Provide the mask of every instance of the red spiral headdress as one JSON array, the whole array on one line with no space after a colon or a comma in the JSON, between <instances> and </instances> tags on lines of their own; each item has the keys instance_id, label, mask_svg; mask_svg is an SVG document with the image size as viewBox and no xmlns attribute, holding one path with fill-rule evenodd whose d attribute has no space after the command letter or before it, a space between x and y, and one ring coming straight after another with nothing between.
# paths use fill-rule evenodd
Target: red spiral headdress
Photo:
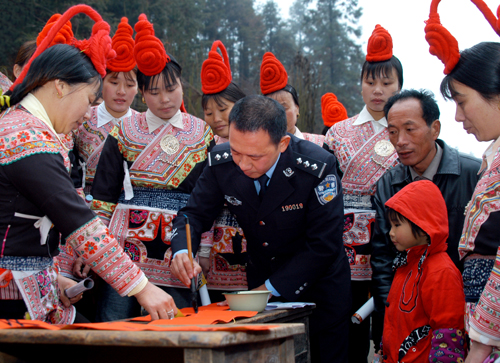
<instances>
[{"instance_id":1,"label":"red spiral headdress","mask_svg":"<svg viewBox=\"0 0 500 363\"><path fill-rule=\"evenodd\" d=\"M55 36L51 42L48 47L50 47L56 44L71 44L74 40L74 35L72 29L72 25L70 21L67 21L61 29ZM38 47L45 38L50 30L57 21L62 15L57 13L58 14L53 14L37 37L36 43Z\"/></svg>"},{"instance_id":2,"label":"red spiral headdress","mask_svg":"<svg viewBox=\"0 0 500 363\"><path fill-rule=\"evenodd\" d=\"M268 52L264 54L263 59L261 64L260 75L260 86L262 94L266 95L282 89L287 85L288 81L288 75L284 67L280 61L275 57L273 53Z\"/></svg>"},{"instance_id":3,"label":"red spiral headdress","mask_svg":"<svg viewBox=\"0 0 500 363\"><path fill-rule=\"evenodd\" d=\"M216 40L213 44L207 59L203 63L201 73L202 92L205 94L213 94L218 93L226 89L231 82L232 78L230 66L226 49L220 40ZM217 48L220 49L222 56L217 52Z\"/></svg>"},{"instance_id":4,"label":"red spiral headdress","mask_svg":"<svg viewBox=\"0 0 500 363\"><path fill-rule=\"evenodd\" d=\"M392 38L389 32L384 28L381 25L377 24L368 41L366 61L371 62L380 62L388 60L392 58L393 54L393 45Z\"/></svg>"},{"instance_id":5,"label":"red spiral headdress","mask_svg":"<svg viewBox=\"0 0 500 363\"><path fill-rule=\"evenodd\" d=\"M338 101L337 97L332 93L327 93L322 96L321 101L321 109L323 121L325 126L331 127L336 123L344 120L348 118L347 110L345 108L342 103Z\"/></svg>"},{"instance_id":6,"label":"red spiral headdress","mask_svg":"<svg viewBox=\"0 0 500 363\"><path fill-rule=\"evenodd\" d=\"M128 18L124 17L123 16L115 34L112 39L112 47L118 55L113 59L108 62L107 67L111 72L129 72L137 65L134 56L134 47L135 43L133 37L133 30L128 22Z\"/></svg>"},{"instance_id":7,"label":"red spiral headdress","mask_svg":"<svg viewBox=\"0 0 500 363\"><path fill-rule=\"evenodd\" d=\"M458 62L460 55L457 41L449 31L441 25L439 15L437 10L440 0L432 0L430 10L429 18L426 22L425 31L425 38L429 44L429 52L433 55L437 56L443 63L445 65L444 74L449 74L454 68ZM482 13L493 29L500 36L500 23L498 19L482 0L471 0ZM497 15L500 10L500 5L497 11Z\"/></svg>"},{"instance_id":8,"label":"red spiral headdress","mask_svg":"<svg viewBox=\"0 0 500 363\"><path fill-rule=\"evenodd\" d=\"M139 15L139 20L135 25L136 36L135 37L134 56L140 71L147 76L153 76L162 72L168 62L170 62L170 58L166 52L163 44L155 35L153 26L147 19L145 14Z\"/></svg>"},{"instance_id":9,"label":"red spiral headdress","mask_svg":"<svg viewBox=\"0 0 500 363\"><path fill-rule=\"evenodd\" d=\"M72 17L80 13L84 13L90 17L95 23L92 29L92 36L87 40L78 41L74 39L71 44L80 50L88 56L99 74L104 78L106 74L106 64L108 60L113 58L117 55L111 46L111 39L109 36L110 27L94 9L87 5L80 4L70 7L53 25L50 29L47 34L23 69L20 75L10 88L11 92L17 85L21 83L26 75L33 60L44 51L48 48L58 33Z\"/></svg>"}]
</instances>

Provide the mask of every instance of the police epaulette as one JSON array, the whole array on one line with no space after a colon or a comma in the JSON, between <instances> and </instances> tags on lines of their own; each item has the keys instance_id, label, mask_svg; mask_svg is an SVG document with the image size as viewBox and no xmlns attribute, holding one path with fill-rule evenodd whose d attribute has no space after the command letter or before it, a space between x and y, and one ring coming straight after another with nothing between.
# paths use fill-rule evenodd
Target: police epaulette
<instances>
[{"instance_id":1,"label":"police epaulette","mask_svg":"<svg viewBox=\"0 0 500 363\"><path fill-rule=\"evenodd\" d=\"M213 151L208 153L208 160L209 166L212 166L225 163L229 161L232 161L232 156L229 147L227 149L223 149L218 151Z\"/></svg>"},{"instance_id":2,"label":"police epaulette","mask_svg":"<svg viewBox=\"0 0 500 363\"><path fill-rule=\"evenodd\" d=\"M321 177L325 169L327 164L318 160L309 157L299 153L294 152L294 159L296 163L296 168L303 170L321 179Z\"/></svg>"}]
</instances>

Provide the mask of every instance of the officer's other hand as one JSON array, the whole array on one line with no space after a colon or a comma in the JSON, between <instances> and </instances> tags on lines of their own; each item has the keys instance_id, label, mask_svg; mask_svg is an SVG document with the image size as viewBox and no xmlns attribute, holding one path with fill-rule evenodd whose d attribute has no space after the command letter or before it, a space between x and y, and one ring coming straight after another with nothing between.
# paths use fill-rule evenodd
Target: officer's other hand
<instances>
[{"instance_id":1,"label":"officer's other hand","mask_svg":"<svg viewBox=\"0 0 500 363\"><path fill-rule=\"evenodd\" d=\"M199 265L201 266L204 276L207 277L209 272L210 264L210 258L200 256L199 259Z\"/></svg>"},{"instance_id":2,"label":"officer's other hand","mask_svg":"<svg viewBox=\"0 0 500 363\"><path fill-rule=\"evenodd\" d=\"M182 283L188 287L190 287L191 281L193 277L198 275L202 270L199 264L195 261L193 261L194 270L190 260L187 253L178 253L172 261L171 266L171 271Z\"/></svg>"}]
</instances>

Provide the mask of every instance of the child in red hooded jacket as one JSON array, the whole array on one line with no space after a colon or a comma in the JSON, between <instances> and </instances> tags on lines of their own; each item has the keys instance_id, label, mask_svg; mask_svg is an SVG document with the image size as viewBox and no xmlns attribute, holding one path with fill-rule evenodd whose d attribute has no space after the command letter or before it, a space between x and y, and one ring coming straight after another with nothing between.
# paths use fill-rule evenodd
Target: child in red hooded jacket
<instances>
[{"instance_id":1,"label":"child in red hooded jacket","mask_svg":"<svg viewBox=\"0 0 500 363\"><path fill-rule=\"evenodd\" d=\"M438 187L430 181L423 180L414 182L408 185L386 202L387 216L391 223L390 238L399 252L394 262L395 275L387 300L382 343L382 355L385 362L464 362L464 314L465 300L461 275L446 252L447 246L448 228L447 211L445 202Z\"/></svg>"}]
</instances>

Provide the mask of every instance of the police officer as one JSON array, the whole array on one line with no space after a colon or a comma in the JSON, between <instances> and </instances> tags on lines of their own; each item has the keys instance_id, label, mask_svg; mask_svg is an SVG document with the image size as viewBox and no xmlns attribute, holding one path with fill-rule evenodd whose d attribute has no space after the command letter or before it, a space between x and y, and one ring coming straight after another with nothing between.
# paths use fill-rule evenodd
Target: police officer
<instances>
[{"instance_id":1,"label":"police officer","mask_svg":"<svg viewBox=\"0 0 500 363\"><path fill-rule=\"evenodd\" d=\"M249 289L269 290L281 300L315 302L316 306L310 318L311 355L314 362L347 362L347 344L350 301L350 271L342 241L343 223L343 205L341 187L336 171L336 160L334 156L316 145L286 133L287 120L284 108L273 99L253 94L236 102L229 116L230 129L229 142L215 147L209 155L209 164L197 182L186 207L180 210L173 224L172 248L175 255L171 267L172 271L186 286L190 286L190 279L202 270L197 263L192 270L186 248L185 214L189 219L192 232L193 252L199 246L201 232L209 229L225 203L236 217L246 236L248 257L247 277Z\"/></svg>"}]
</instances>

